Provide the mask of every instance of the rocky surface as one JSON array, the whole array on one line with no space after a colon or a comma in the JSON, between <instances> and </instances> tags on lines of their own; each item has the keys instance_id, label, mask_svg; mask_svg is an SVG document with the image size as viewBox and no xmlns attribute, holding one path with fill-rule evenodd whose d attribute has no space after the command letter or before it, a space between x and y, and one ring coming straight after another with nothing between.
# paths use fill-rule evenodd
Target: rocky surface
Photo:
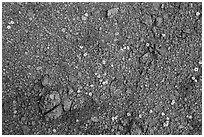
<instances>
[{"instance_id":1,"label":"rocky surface","mask_svg":"<svg viewBox=\"0 0 204 137\"><path fill-rule=\"evenodd\" d=\"M119 135L154 135L169 134L178 135L182 134L201 135L202 131L202 11L202 3L135 3L131 2L127 3L81 3L10 3L2 3L2 127L2 134L6 135L29 134L35 135L44 134L71 135L92 134L96 135L103 134L108 135L112 134Z\"/></svg>"}]
</instances>

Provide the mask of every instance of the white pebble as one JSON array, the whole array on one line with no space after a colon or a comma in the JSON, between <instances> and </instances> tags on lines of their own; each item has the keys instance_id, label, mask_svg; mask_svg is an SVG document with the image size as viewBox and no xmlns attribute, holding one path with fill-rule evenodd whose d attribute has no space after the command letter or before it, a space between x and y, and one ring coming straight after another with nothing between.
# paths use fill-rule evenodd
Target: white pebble
<instances>
[{"instance_id":1,"label":"white pebble","mask_svg":"<svg viewBox=\"0 0 204 137\"><path fill-rule=\"evenodd\" d=\"M197 62L201 65L202 65L202 61Z\"/></svg>"},{"instance_id":2,"label":"white pebble","mask_svg":"<svg viewBox=\"0 0 204 137\"><path fill-rule=\"evenodd\" d=\"M86 16L82 16L82 20L84 21L88 19L87 18Z\"/></svg>"},{"instance_id":3,"label":"white pebble","mask_svg":"<svg viewBox=\"0 0 204 137\"><path fill-rule=\"evenodd\" d=\"M166 114L163 112L160 114L163 116Z\"/></svg>"},{"instance_id":4,"label":"white pebble","mask_svg":"<svg viewBox=\"0 0 204 137\"><path fill-rule=\"evenodd\" d=\"M66 32L66 28L62 28L62 32L66 33L64 32Z\"/></svg>"},{"instance_id":5,"label":"white pebble","mask_svg":"<svg viewBox=\"0 0 204 137\"><path fill-rule=\"evenodd\" d=\"M89 92L89 96L92 96L93 95L92 92Z\"/></svg>"},{"instance_id":6,"label":"white pebble","mask_svg":"<svg viewBox=\"0 0 204 137\"><path fill-rule=\"evenodd\" d=\"M115 117L110 118L112 119L113 122L115 119Z\"/></svg>"},{"instance_id":7,"label":"white pebble","mask_svg":"<svg viewBox=\"0 0 204 137\"><path fill-rule=\"evenodd\" d=\"M84 57L86 57L88 54L89 53L84 53Z\"/></svg>"},{"instance_id":8,"label":"white pebble","mask_svg":"<svg viewBox=\"0 0 204 137\"><path fill-rule=\"evenodd\" d=\"M174 105L175 104L175 100L172 100L171 105Z\"/></svg>"},{"instance_id":9,"label":"white pebble","mask_svg":"<svg viewBox=\"0 0 204 137\"><path fill-rule=\"evenodd\" d=\"M195 66L194 71L196 71L197 73L198 69L197 66L196 68Z\"/></svg>"},{"instance_id":10,"label":"white pebble","mask_svg":"<svg viewBox=\"0 0 204 137\"><path fill-rule=\"evenodd\" d=\"M14 21L11 21L7 24L12 24L10 25L14 24Z\"/></svg>"},{"instance_id":11,"label":"white pebble","mask_svg":"<svg viewBox=\"0 0 204 137\"><path fill-rule=\"evenodd\" d=\"M131 113L129 112L128 111L127 116L131 116Z\"/></svg>"},{"instance_id":12,"label":"white pebble","mask_svg":"<svg viewBox=\"0 0 204 137\"><path fill-rule=\"evenodd\" d=\"M102 64L106 64L106 60L102 60Z\"/></svg>"},{"instance_id":13,"label":"white pebble","mask_svg":"<svg viewBox=\"0 0 204 137\"><path fill-rule=\"evenodd\" d=\"M79 88L77 91L77 93L81 93L82 92Z\"/></svg>"},{"instance_id":14,"label":"white pebble","mask_svg":"<svg viewBox=\"0 0 204 137\"><path fill-rule=\"evenodd\" d=\"M56 133L57 132L56 129L53 129L53 132Z\"/></svg>"},{"instance_id":15,"label":"white pebble","mask_svg":"<svg viewBox=\"0 0 204 137\"><path fill-rule=\"evenodd\" d=\"M196 82L198 82L196 78L193 76L192 79L193 80Z\"/></svg>"},{"instance_id":16,"label":"white pebble","mask_svg":"<svg viewBox=\"0 0 204 137\"><path fill-rule=\"evenodd\" d=\"M12 113L16 114L17 112L17 110L13 110L15 111Z\"/></svg>"},{"instance_id":17,"label":"white pebble","mask_svg":"<svg viewBox=\"0 0 204 137\"><path fill-rule=\"evenodd\" d=\"M9 25L8 24L7 29L11 29L11 26Z\"/></svg>"},{"instance_id":18,"label":"white pebble","mask_svg":"<svg viewBox=\"0 0 204 137\"><path fill-rule=\"evenodd\" d=\"M199 16L200 14L200 12L196 12L196 16Z\"/></svg>"},{"instance_id":19,"label":"white pebble","mask_svg":"<svg viewBox=\"0 0 204 137\"><path fill-rule=\"evenodd\" d=\"M119 32L117 32L116 31L115 36L118 36L119 34Z\"/></svg>"},{"instance_id":20,"label":"white pebble","mask_svg":"<svg viewBox=\"0 0 204 137\"><path fill-rule=\"evenodd\" d=\"M50 99L53 100L55 99L55 95L54 94L50 94Z\"/></svg>"},{"instance_id":21,"label":"white pebble","mask_svg":"<svg viewBox=\"0 0 204 137\"><path fill-rule=\"evenodd\" d=\"M83 14L87 17L88 17L88 13Z\"/></svg>"},{"instance_id":22,"label":"white pebble","mask_svg":"<svg viewBox=\"0 0 204 137\"><path fill-rule=\"evenodd\" d=\"M150 43L146 43L146 46L149 47L150 45Z\"/></svg>"},{"instance_id":23,"label":"white pebble","mask_svg":"<svg viewBox=\"0 0 204 137\"><path fill-rule=\"evenodd\" d=\"M167 34L162 34L162 37L165 37L166 35Z\"/></svg>"}]
</instances>

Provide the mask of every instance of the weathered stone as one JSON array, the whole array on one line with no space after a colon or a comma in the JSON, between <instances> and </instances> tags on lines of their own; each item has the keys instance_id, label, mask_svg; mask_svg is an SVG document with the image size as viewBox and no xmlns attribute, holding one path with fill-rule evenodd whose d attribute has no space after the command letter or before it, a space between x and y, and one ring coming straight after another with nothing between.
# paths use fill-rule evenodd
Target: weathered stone
<instances>
[{"instance_id":1,"label":"weathered stone","mask_svg":"<svg viewBox=\"0 0 204 137\"><path fill-rule=\"evenodd\" d=\"M118 13L119 8L111 8L113 9L108 10L108 17L112 18L112 17Z\"/></svg>"},{"instance_id":2,"label":"weathered stone","mask_svg":"<svg viewBox=\"0 0 204 137\"><path fill-rule=\"evenodd\" d=\"M163 18L161 17L157 17L156 19L157 23L156 21L157 25L157 26L161 26L162 22L163 22Z\"/></svg>"},{"instance_id":3,"label":"weathered stone","mask_svg":"<svg viewBox=\"0 0 204 137\"><path fill-rule=\"evenodd\" d=\"M50 118L54 118L55 119L59 117L62 113L62 109L61 105L58 104L62 103L61 102L61 101L59 93L56 91L51 91L50 94L47 95L45 101L45 108L44 113L45 113L51 110L52 109L53 109L53 110L46 115ZM54 109L52 108L56 107L54 106L57 106L57 107ZM59 105L59 106L58 106L57 105Z\"/></svg>"},{"instance_id":4,"label":"weathered stone","mask_svg":"<svg viewBox=\"0 0 204 137\"><path fill-rule=\"evenodd\" d=\"M93 122L98 122L99 120L96 116L92 116L91 119Z\"/></svg>"},{"instance_id":5,"label":"weathered stone","mask_svg":"<svg viewBox=\"0 0 204 137\"><path fill-rule=\"evenodd\" d=\"M30 131L30 128L28 126L24 125L25 126L22 126L23 133L24 135L28 135Z\"/></svg>"},{"instance_id":6,"label":"weathered stone","mask_svg":"<svg viewBox=\"0 0 204 137\"><path fill-rule=\"evenodd\" d=\"M49 77L46 75L43 80L42 83L43 86L47 86L49 83Z\"/></svg>"},{"instance_id":7,"label":"weathered stone","mask_svg":"<svg viewBox=\"0 0 204 137\"><path fill-rule=\"evenodd\" d=\"M69 111L71 106L72 102L67 96L63 101L64 109L65 111Z\"/></svg>"},{"instance_id":8,"label":"weathered stone","mask_svg":"<svg viewBox=\"0 0 204 137\"><path fill-rule=\"evenodd\" d=\"M62 108L61 105L59 106L51 112L48 114L48 117L52 119L57 119L60 115L61 117L62 112Z\"/></svg>"}]
</instances>

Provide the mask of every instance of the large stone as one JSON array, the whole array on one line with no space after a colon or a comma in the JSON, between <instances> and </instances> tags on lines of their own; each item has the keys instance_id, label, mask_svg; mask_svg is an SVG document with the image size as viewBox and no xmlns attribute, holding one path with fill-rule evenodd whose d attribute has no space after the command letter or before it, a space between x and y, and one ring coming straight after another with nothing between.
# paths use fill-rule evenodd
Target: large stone
<instances>
[{"instance_id":1,"label":"large stone","mask_svg":"<svg viewBox=\"0 0 204 137\"><path fill-rule=\"evenodd\" d=\"M62 108L60 104L57 108L56 108L51 112L47 115L48 117L52 119L56 119L61 116L62 112Z\"/></svg>"},{"instance_id":2,"label":"large stone","mask_svg":"<svg viewBox=\"0 0 204 137\"><path fill-rule=\"evenodd\" d=\"M24 135L28 135L30 131L30 128L28 126L24 125L25 126L22 126L23 133Z\"/></svg>"},{"instance_id":3,"label":"large stone","mask_svg":"<svg viewBox=\"0 0 204 137\"><path fill-rule=\"evenodd\" d=\"M47 114L48 117L53 119L53 118L55 119L59 117L62 113L62 108L60 104L61 102L60 96L58 92L56 91L51 91L50 94L47 95L45 99L45 111L43 112L47 112L52 109L53 109L52 111ZM56 107L55 109L52 108Z\"/></svg>"}]
</instances>

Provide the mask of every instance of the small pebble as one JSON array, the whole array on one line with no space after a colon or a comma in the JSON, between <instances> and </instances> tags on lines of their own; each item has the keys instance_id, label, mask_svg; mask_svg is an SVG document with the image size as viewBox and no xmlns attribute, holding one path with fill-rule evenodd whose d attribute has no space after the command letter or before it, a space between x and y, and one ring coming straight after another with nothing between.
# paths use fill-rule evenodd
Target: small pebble
<instances>
[{"instance_id":1,"label":"small pebble","mask_svg":"<svg viewBox=\"0 0 204 137\"><path fill-rule=\"evenodd\" d=\"M89 53L84 53L84 57L86 57L88 54Z\"/></svg>"},{"instance_id":2,"label":"small pebble","mask_svg":"<svg viewBox=\"0 0 204 137\"><path fill-rule=\"evenodd\" d=\"M79 88L77 91L77 93L81 93L82 92Z\"/></svg>"},{"instance_id":3,"label":"small pebble","mask_svg":"<svg viewBox=\"0 0 204 137\"><path fill-rule=\"evenodd\" d=\"M198 70L197 66L196 68L195 66L194 71L197 72Z\"/></svg>"},{"instance_id":4,"label":"small pebble","mask_svg":"<svg viewBox=\"0 0 204 137\"><path fill-rule=\"evenodd\" d=\"M89 96L92 96L93 95L92 92L89 92Z\"/></svg>"},{"instance_id":5,"label":"small pebble","mask_svg":"<svg viewBox=\"0 0 204 137\"><path fill-rule=\"evenodd\" d=\"M169 125L169 121L167 121L162 125L165 127L167 127Z\"/></svg>"},{"instance_id":6,"label":"small pebble","mask_svg":"<svg viewBox=\"0 0 204 137\"><path fill-rule=\"evenodd\" d=\"M102 64L106 64L106 60L102 60Z\"/></svg>"},{"instance_id":7,"label":"small pebble","mask_svg":"<svg viewBox=\"0 0 204 137\"><path fill-rule=\"evenodd\" d=\"M12 113L16 114L17 112L17 110L13 110L15 111Z\"/></svg>"},{"instance_id":8,"label":"small pebble","mask_svg":"<svg viewBox=\"0 0 204 137\"><path fill-rule=\"evenodd\" d=\"M87 17L88 17L88 13L83 14Z\"/></svg>"},{"instance_id":9,"label":"small pebble","mask_svg":"<svg viewBox=\"0 0 204 137\"><path fill-rule=\"evenodd\" d=\"M146 43L146 46L149 47L150 45L150 43Z\"/></svg>"},{"instance_id":10,"label":"small pebble","mask_svg":"<svg viewBox=\"0 0 204 137\"><path fill-rule=\"evenodd\" d=\"M94 116L95 117L91 117L91 120L94 122L98 122L100 120L98 118Z\"/></svg>"},{"instance_id":11,"label":"small pebble","mask_svg":"<svg viewBox=\"0 0 204 137\"><path fill-rule=\"evenodd\" d=\"M166 35L167 34L162 34L162 37L165 37Z\"/></svg>"},{"instance_id":12,"label":"small pebble","mask_svg":"<svg viewBox=\"0 0 204 137\"><path fill-rule=\"evenodd\" d=\"M14 23L14 21L11 21L7 24L13 25Z\"/></svg>"},{"instance_id":13,"label":"small pebble","mask_svg":"<svg viewBox=\"0 0 204 137\"><path fill-rule=\"evenodd\" d=\"M50 99L54 100L54 94L50 94Z\"/></svg>"},{"instance_id":14,"label":"small pebble","mask_svg":"<svg viewBox=\"0 0 204 137\"><path fill-rule=\"evenodd\" d=\"M66 33L64 32L66 32L66 28L62 28L62 32Z\"/></svg>"},{"instance_id":15,"label":"small pebble","mask_svg":"<svg viewBox=\"0 0 204 137\"><path fill-rule=\"evenodd\" d=\"M35 69L38 71L42 69L42 66L39 66Z\"/></svg>"},{"instance_id":16,"label":"small pebble","mask_svg":"<svg viewBox=\"0 0 204 137\"><path fill-rule=\"evenodd\" d=\"M8 24L7 29L11 29L11 26L9 25Z\"/></svg>"},{"instance_id":17,"label":"small pebble","mask_svg":"<svg viewBox=\"0 0 204 137\"><path fill-rule=\"evenodd\" d=\"M197 62L201 65L202 65L202 61Z\"/></svg>"},{"instance_id":18,"label":"small pebble","mask_svg":"<svg viewBox=\"0 0 204 137\"><path fill-rule=\"evenodd\" d=\"M175 100L172 100L171 105L174 105L175 104Z\"/></svg>"},{"instance_id":19,"label":"small pebble","mask_svg":"<svg viewBox=\"0 0 204 137\"><path fill-rule=\"evenodd\" d=\"M200 12L196 12L196 16L199 16L200 14Z\"/></svg>"},{"instance_id":20,"label":"small pebble","mask_svg":"<svg viewBox=\"0 0 204 137\"><path fill-rule=\"evenodd\" d=\"M193 76L192 79L193 80L196 82L198 82L196 78Z\"/></svg>"},{"instance_id":21,"label":"small pebble","mask_svg":"<svg viewBox=\"0 0 204 137\"><path fill-rule=\"evenodd\" d=\"M117 32L116 31L115 36L118 36L119 34L119 32Z\"/></svg>"},{"instance_id":22,"label":"small pebble","mask_svg":"<svg viewBox=\"0 0 204 137\"><path fill-rule=\"evenodd\" d=\"M53 132L56 133L58 131L55 129L53 129Z\"/></svg>"},{"instance_id":23,"label":"small pebble","mask_svg":"<svg viewBox=\"0 0 204 137\"><path fill-rule=\"evenodd\" d=\"M131 116L131 113L129 112L128 111L127 116Z\"/></svg>"}]
</instances>

